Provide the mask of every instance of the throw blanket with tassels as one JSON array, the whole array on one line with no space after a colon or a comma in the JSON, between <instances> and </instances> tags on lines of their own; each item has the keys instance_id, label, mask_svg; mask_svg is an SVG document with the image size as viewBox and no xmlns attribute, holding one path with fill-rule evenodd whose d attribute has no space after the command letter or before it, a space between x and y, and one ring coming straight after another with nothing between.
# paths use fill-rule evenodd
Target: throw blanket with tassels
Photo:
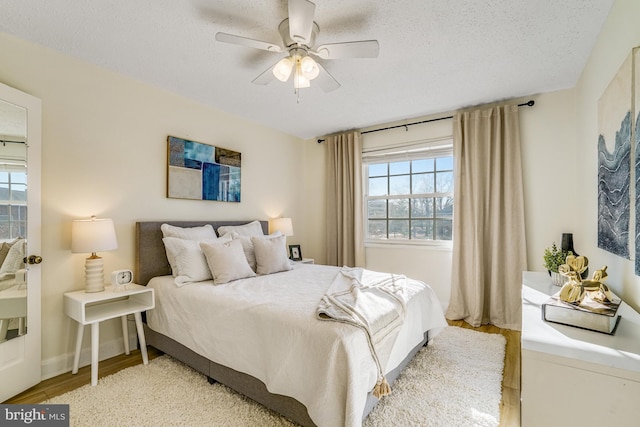
<instances>
[{"instance_id":1,"label":"throw blanket with tassels","mask_svg":"<svg viewBox=\"0 0 640 427\"><path fill-rule=\"evenodd\" d=\"M407 280L405 276L374 272L360 268L349 268L345 267L336 276L326 294L322 297L317 310L318 319L341 322L353 325L363 330L366 336L372 356L378 370L378 380L371 394L379 398L390 393L391 389L384 375L384 369L390 353L390 349L395 341L403 321L407 302L413 294L406 286ZM384 341L384 349L379 345Z\"/></svg>"}]
</instances>

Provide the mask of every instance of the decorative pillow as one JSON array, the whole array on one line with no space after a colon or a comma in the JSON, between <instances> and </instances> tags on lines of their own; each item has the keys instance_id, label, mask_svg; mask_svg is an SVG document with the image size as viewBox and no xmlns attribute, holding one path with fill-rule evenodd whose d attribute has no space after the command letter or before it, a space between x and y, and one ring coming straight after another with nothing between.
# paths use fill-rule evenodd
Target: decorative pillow
<instances>
[{"instance_id":1,"label":"decorative pillow","mask_svg":"<svg viewBox=\"0 0 640 427\"><path fill-rule=\"evenodd\" d=\"M256 276L255 272L251 269L243 252L242 246L240 240L232 240L227 242L222 243L218 241L211 243L200 242L200 246L208 264L213 277L214 284L223 284L235 280Z\"/></svg>"},{"instance_id":2,"label":"decorative pillow","mask_svg":"<svg viewBox=\"0 0 640 427\"><path fill-rule=\"evenodd\" d=\"M258 220L243 225L237 226L222 226L217 228L218 235L222 236L234 232L241 236L263 236L264 234L260 222Z\"/></svg>"},{"instance_id":3,"label":"decorative pillow","mask_svg":"<svg viewBox=\"0 0 640 427\"><path fill-rule=\"evenodd\" d=\"M217 237L213 228L209 223L203 226L193 227L183 227L173 226L165 223L161 225L161 229L164 238L168 237L175 238L198 241L211 240L215 240ZM167 251L167 257L172 270L173 277L177 276L175 264L176 264L173 254Z\"/></svg>"},{"instance_id":4,"label":"decorative pillow","mask_svg":"<svg viewBox=\"0 0 640 427\"><path fill-rule=\"evenodd\" d=\"M25 239L19 237L11 246L0 268L0 280L9 277L13 277L19 269L23 267L23 260L25 256Z\"/></svg>"},{"instance_id":5,"label":"decorative pillow","mask_svg":"<svg viewBox=\"0 0 640 427\"><path fill-rule=\"evenodd\" d=\"M212 225L208 224L197 227L189 227L185 228L162 223L161 228L164 237L173 237L190 240L212 240L217 238Z\"/></svg>"},{"instance_id":6,"label":"decorative pillow","mask_svg":"<svg viewBox=\"0 0 640 427\"><path fill-rule=\"evenodd\" d=\"M253 238L262 239L267 239L279 236L282 236L282 234L279 230L267 236L242 236L235 232L231 232L230 236L232 236L234 240L239 240L241 244L247 261L253 271L257 270L256 258L254 250L254 246L252 240ZM224 236L229 236L228 234Z\"/></svg>"},{"instance_id":7,"label":"decorative pillow","mask_svg":"<svg viewBox=\"0 0 640 427\"><path fill-rule=\"evenodd\" d=\"M291 270L292 266L288 258L286 248L286 237L283 235L267 238L257 238L253 237L252 240L257 265L256 272L261 275L271 274L278 272Z\"/></svg>"},{"instance_id":8,"label":"decorative pillow","mask_svg":"<svg viewBox=\"0 0 640 427\"><path fill-rule=\"evenodd\" d=\"M164 237L163 241L168 258L173 259L175 264L173 269L175 280L175 284L179 287L189 283L203 281L212 279L212 276L203 253L200 248L200 242L195 240L182 239L174 237ZM202 240L207 243L212 243L218 241L215 239Z\"/></svg>"}]
</instances>

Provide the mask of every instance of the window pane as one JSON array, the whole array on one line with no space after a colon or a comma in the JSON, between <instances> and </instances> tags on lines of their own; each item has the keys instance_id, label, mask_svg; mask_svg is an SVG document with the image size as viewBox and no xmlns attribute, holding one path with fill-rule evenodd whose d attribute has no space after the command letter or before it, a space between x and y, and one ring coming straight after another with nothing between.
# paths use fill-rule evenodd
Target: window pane
<instances>
[{"instance_id":1,"label":"window pane","mask_svg":"<svg viewBox=\"0 0 640 427\"><path fill-rule=\"evenodd\" d=\"M386 220L368 220L369 236L370 238L383 239L387 239L387 224Z\"/></svg>"},{"instance_id":2,"label":"window pane","mask_svg":"<svg viewBox=\"0 0 640 427\"><path fill-rule=\"evenodd\" d=\"M389 218L409 218L409 199L389 199Z\"/></svg>"},{"instance_id":3,"label":"window pane","mask_svg":"<svg viewBox=\"0 0 640 427\"><path fill-rule=\"evenodd\" d=\"M411 225L411 239L424 239L433 240L433 221L429 220L412 220Z\"/></svg>"},{"instance_id":4,"label":"window pane","mask_svg":"<svg viewBox=\"0 0 640 427\"><path fill-rule=\"evenodd\" d=\"M369 187L368 196L378 196L387 194L387 177L382 177L378 178L369 178Z\"/></svg>"},{"instance_id":5,"label":"window pane","mask_svg":"<svg viewBox=\"0 0 640 427\"><path fill-rule=\"evenodd\" d=\"M409 220L389 220L389 239L409 239Z\"/></svg>"},{"instance_id":6,"label":"window pane","mask_svg":"<svg viewBox=\"0 0 640 427\"><path fill-rule=\"evenodd\" d=\"M20 172L15 172L11 173L11 179L12 183L19 183L26 184L26 173Z\"/></svg>"},{"instance_id":7,"label":"window pane","mask_svg":"<svg viewBox=\"0 0 640 427\"><path fill-rule=\"evenodd\" d=\"M412 161L412 173L431 172L434 170L434 159L422 159L420 160L416 160Z\"/></svg>"},{"instance_id":8,"label":"window pane","mask_svg":"<svg viewBox=\"0 0 640 427\"><path fill-rule=\"evenodd\" d=\"M378 176L386 176L387 174L388 166L387 162L382 164L370 164L368 167L369 176L371 177Z\"/></svg>"},{"instance_id":9,"label":"window pane","mask_svg":"<svg viewBox=\"0 0 640 427\"><path fill-rule=\"evenodd\" d=\"M412 194L417 194L434 193L434 173L422 173L420 174L414 174L412 177Z\"/></svg>"},{"instance_id":10,"label":"window pane","mask_svg":"<svg viewBox=\"0 0 640 427\"><path fill-rule=\"evenodd\" d=\"M435 207L436 217L451 220L453 216L453 199L449 197L443 197L439 198L435 198Z\"/></svg>"},{"instance_id":11,"label":"window pane","mask_svg":"<svg viewBox=\"0 0 640 427\"><path fill-rule=\"evenodd\" d=\"M368 212L367 214L368 218L387 218L387 205L386 200L368 200Z\"/></svg>"},{"instance_id":12,"label":"window pane","mask_svg":"<svg viewBox=\"0 0 640 427\"><path fill-rule=\"evenodd\" d=\"M389 179L390 184L390 188L389 195L401 195L410 194L410 175L401 175L399 176L391 176Z\"/></svg>"},{"instance_id":13,"label":"window pane","mask_svg":"<svg viewBox=\"0 0 640 427\"><path fill-rule=\"evenodd\" d=\"M453 157L445 157L441 158L437 158L436 161L436 170L439 171L448 171L453 170Z\"/></svg>"},{"instance_id":14,"label":"window pane","mask_svg":"<svg viewBox=\"0 0 640 427\"><path fill-rule=\"evenodd\" d=\"M10 194L9 193L9 188L8 184L0 184L0 200L5 201L9 201Z\"/></svg>"},{"instance_id":15,"label":"window pane","mask_svg":"<svg viewBox=\"0 0 640 427\"><path fill-rule=\"evenodd\" d=\"M452 240L452 220L435 220L436 230L436 240Z\"/></svg>"},{"instance_id":16,"label":"window pane","mask_svg":"<svg viewBox=\"0 0 640 427\"><path fill-rule=\"evenodd\" d=\"M443 193L448 193L453 192L453 172L438 172L436 175L436 192Z\"/></svg>"},{"instance_id":17,"label":"window pane","mask_svg":"<svg viewBox=\"0 0 640 427\"><path fill-rule=\"evenodd\" d=\"M10 233L9 218L9 205L0 205L0 239L11 239Z\"/></svg>"},{"instance_id":18,"label":"window pane","mask_svg":"<svg viewBox=\"0 0 640 427\"><path fill-rule=\"evenodd\" d=\"M0 183L8 183L9 175L9 173L7 172L0 172Z\"/></svg>"},{"instance_id":19,"label":"window pane","mask_svg":"<svg viewBox=\"0 0 640 427\"><path fill-rule=\"evenodd\" d=\"M12 184L11 195L11 200L14 201L26 201L26 185L22 184Z\"/></svg>"},{"instance_id":20,"label":"window pane","mask_svg":"<svg viewBox=\"0 0 640 427\"><path fill-rule=\"evenodd\" d=\"M391 175L406 174L410 173L410 161L405 161L401 162L394 162L389 164L389 174Z\"/></svg>"},{"instance_id":21,"label":"window pane","mask_svg":"<svg viewBox=\"0 0 640 427\"><path fill-rule=\"evenodd\" d=\"M434 198L417 198L412 200L411 207L411 218L433 218L433 208Z\"/></svg>"}]
</instances>

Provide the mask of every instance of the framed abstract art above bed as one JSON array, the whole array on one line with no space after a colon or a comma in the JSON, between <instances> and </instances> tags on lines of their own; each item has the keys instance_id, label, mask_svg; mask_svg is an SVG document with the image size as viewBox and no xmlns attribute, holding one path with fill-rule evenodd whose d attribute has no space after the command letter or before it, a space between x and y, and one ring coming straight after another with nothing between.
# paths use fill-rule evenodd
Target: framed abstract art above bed
<instances>
[{"instance_id":1,"label":"framed abstract art above bed","mask_svg":"<svg viewBox=\"0 0 640 427\"><path fill-rule=\"evenodd\" d=\"M241 202L241 153L236 151L172 136L168 136L167 197L172 198L234 202Z\"/></svg>"}]
</instances>

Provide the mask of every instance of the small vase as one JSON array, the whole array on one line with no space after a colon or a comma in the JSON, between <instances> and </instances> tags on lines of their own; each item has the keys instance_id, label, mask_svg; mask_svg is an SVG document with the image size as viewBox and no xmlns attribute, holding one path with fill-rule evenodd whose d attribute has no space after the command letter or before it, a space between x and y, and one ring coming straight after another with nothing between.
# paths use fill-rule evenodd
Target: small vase
<instances>
[{"instance_id":1,"label":"small vase","mask_svg":"<svg viewBox=\"0 0 640 427\"><path fill-rule=\"evenodd\" d=\"M570 251L576 257L580 255L575 251L573 244L573 233L563 233L561 241L561 249L564 251ZM588 266L581 275L581 279L587 279L589 271Z\"/></svg>"},{"instance_id":2,"label":"small vase","mask_svg":"<svg viewBox=\"0 0 640 427\"><path fill-rule=\"evenodd\" d=\"M558 286L562 286L568 281L567 277L562 275L557 272L552 272L550 271L551 278L554 285Z\"/></svg>"}]
</instances>

